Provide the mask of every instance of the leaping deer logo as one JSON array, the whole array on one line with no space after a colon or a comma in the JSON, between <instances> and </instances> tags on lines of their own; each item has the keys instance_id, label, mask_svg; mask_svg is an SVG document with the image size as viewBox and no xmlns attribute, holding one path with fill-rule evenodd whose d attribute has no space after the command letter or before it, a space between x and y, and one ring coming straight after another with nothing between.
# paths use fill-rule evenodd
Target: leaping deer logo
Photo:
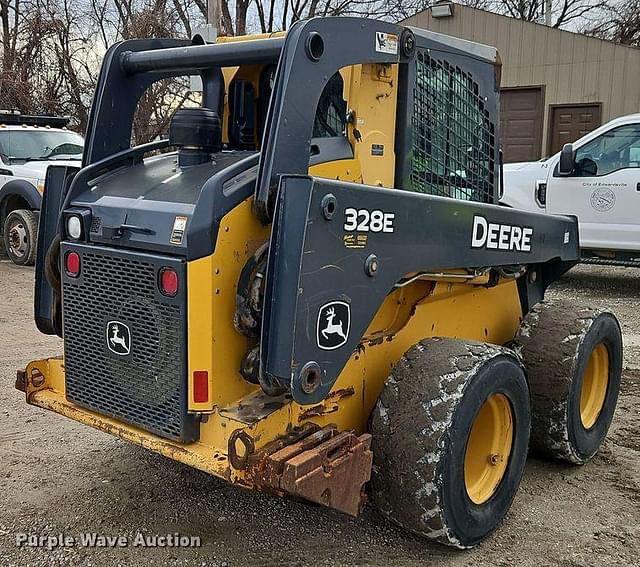
<instances>
[{"instance_id":1,"label":"leaping deer logo","mask_svg":"<svg viewBox=\"0 0 640 567\"><path fill-rule=\"evenodd\" d=\"M335 308L328 308L325 314L325 317L327 321L327 325L320 333L327 339L329 334L337 334L345 340L347 338L343 330L343 323L339 319L338 323L334 323L333 321L335 317Z\"/></svg>"},{"instance_id":2,"label":"leaping deer logo","mask_svg":"<svg viewBox=\"0 0 640 567\"><path fill-rule=\"evenodd\" d=\"M342 301L333 301L324 305L319 309L317 319L317 345L320 349L327 350L333 350L339 348L347 342L350 329L350 305Z\"/></svg>"},{"instance_id":3,"label":"leaping deer logo","mask_svg":"<svg viewBox=\"0 0 640 567\"><path fill-rule=\"evenodd\" d=\"M124 324L118 321L110 321L107 325L107 345L112 352L119 355L125 355L130 353L130 332L128 327Z\"/></svg>"}]
</instances>

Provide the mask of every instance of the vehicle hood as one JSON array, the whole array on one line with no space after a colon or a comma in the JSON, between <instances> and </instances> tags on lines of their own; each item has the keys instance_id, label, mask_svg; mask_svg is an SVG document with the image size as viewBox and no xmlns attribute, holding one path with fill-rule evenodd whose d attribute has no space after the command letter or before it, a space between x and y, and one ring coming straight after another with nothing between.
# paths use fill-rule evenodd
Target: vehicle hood
<instances>
[{"instance_id":1,"label":"vehicle hood","mask_svg":"<svg viewBox=\"0 0 640 567\"><path fill-rule=\"evenodd\" d=\"M508 191L509 187L520 186L524 184L530 185L531 182L546 180L548 175L550 160L545 161L527 162L508 164L504 164L504 176L505 192Z\"/></svg>"},{"instance_id":2,"label":"vehicle hood","mask_svg":"<svg viewBox=\"0 0 640 567\"><path fill-rule=\"evenodd\" d=\"M546 161L526 162L507 164L503 165L503 193L500 199L500 203L515 208L533 211L539 211L543 207L536 199L536 189L539 182L545 182L548 177L551 160Z\"/></svg>"},{"instance_id":3,"label":"vehicle hood","mask_svg":"<svg viewBox=\"0 0 640 567\"><path fill-rule=\"evenodd\" d=\"M524 172L529 171L533 172L542 171L546 171L548 167L547 161L535 161L533 162L523 162L506 164L503 166L505 174L515 172Z\"/></svg>"},{"instance_id":4,"label":"vehicle hood","mask_svg":"<svg viewBox=\"0 0 640 567\"><path fill-rule=\"evenodd\" d=\"M11 168L15 176L20 177L39 179L45 179L47 169L50 165L73 166L77 167L81 165L81 160L52 160L50 161L33 161L22 164L12 164Z\"/></svg>"}]
</instances>

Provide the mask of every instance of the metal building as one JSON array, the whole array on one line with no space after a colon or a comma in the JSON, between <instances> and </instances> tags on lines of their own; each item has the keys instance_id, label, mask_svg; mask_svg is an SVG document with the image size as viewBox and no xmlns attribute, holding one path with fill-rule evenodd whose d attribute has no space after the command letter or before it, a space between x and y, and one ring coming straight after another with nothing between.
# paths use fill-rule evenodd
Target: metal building
<instances>
[{"instance_id":1,"label":"metal building","mask_svg":"<svg viewBox=\"0 0 640 567\"><path fill-rule=\"evenodd\" d=\"M501 127L503 148L506 162L534 160L558 152L564 143L571 142L605 122L619 116L640 111L640 49L516 19L448 2L442 2L405 20L405 24L497 47L502 60Z\"/></svg>"}]
</instances>

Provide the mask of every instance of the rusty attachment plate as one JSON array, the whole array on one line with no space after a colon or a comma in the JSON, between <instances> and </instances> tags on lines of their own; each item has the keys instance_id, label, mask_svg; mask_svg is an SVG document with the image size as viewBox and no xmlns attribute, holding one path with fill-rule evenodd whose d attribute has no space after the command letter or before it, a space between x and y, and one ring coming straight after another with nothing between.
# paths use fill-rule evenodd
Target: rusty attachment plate
<instances>
[{"instance_id":1,"label":"rusty attachment plate","mask_svg":"<svg viewBox=\"0 0 640 567\"><path fill-rule=\"evenodd\" d=\"M22 392L26 392L27 381L26 376L26 371L23 369L18 369L16 373L15 389L16 389Z\"/></svg>"},{"instance_id":2,"label":"rusty attachment plate","mask_svg":"<svg viewBox=\"0 0 640 567\"><path fill-rule=\"evenodd\" d=\"M337 432L335 425L329 425L281 448L274 447L274 451L270 453L267 447L253 466L254 477L257 484L266 489L270 489L282 494L288 494L330 507L353 516L358 516L366 500L365 485L370 479L373 459L373 454L370 448L372 437L368 434L357 436L353 431Z\"/></svg>"}]
</instances>

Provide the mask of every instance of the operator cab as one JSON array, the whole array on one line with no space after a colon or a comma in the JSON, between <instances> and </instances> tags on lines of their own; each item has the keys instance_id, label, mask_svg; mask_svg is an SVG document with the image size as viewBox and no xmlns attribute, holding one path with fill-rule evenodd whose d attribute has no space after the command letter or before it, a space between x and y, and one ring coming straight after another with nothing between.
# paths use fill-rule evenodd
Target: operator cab
<instances>
[{"instance_id":1,"label":"operator cab","mask_svg":"<svg viewBox=\"0 0 640 567\"><path fill-rule=\"evenodd\" d=\"M228 88L228 103L225 109L227 127L225 131L225 148L239 150L259 150L261 146L269 103L272 94L276 69L276 65L266 65L252 78L240 69L235 75L240 77L231 79ZM345 82L341 72L336 72L329 80L323 90L317 107L310 146L310 165L342 159L352 159L354 155L353 149L348 141L346 132L348 111L344 93Z\"/></svg>"}]
</instances>

